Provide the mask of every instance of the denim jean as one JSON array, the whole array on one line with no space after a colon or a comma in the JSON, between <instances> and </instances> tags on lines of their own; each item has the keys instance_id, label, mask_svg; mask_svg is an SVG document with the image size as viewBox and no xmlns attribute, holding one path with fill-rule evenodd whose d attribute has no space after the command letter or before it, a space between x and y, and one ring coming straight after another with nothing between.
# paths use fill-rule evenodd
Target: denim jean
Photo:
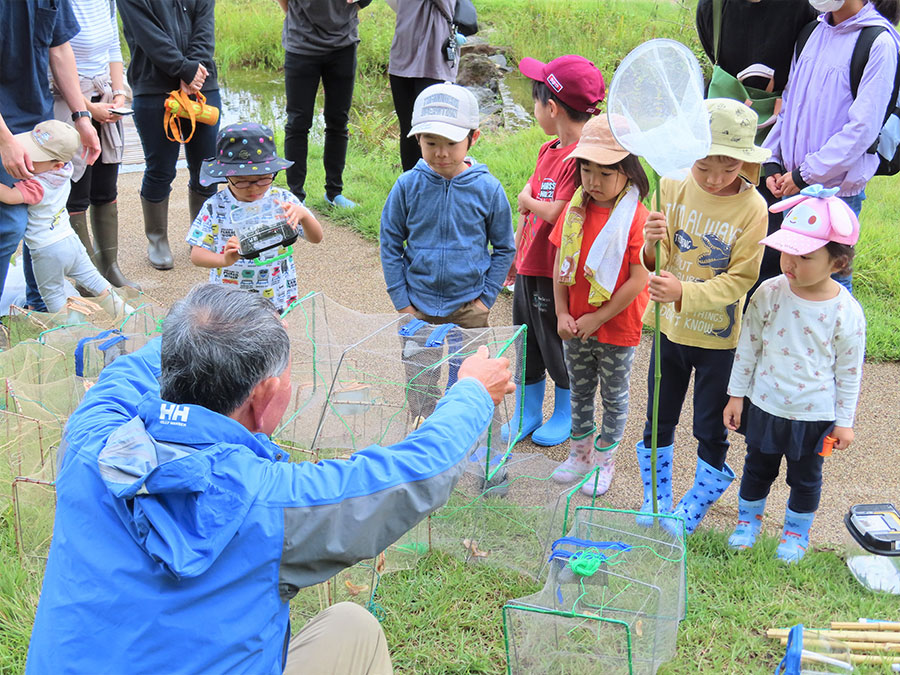
<instances>
[{"instance_id":1,"label":"denim jean","mask_svg":"<svg viewBox=\"0 0 900 675\"><path fill-rule=\"evenodd\" d=\"M323 158L326 195L330 200L343 192L342 176L345 164L349 135L348 128L349 112L352 100L357 61L356 56L356 43L323 55L301 55L286 51L284 68L287 118L284 147L285 158L295 163L285 171L289 189L302 201L306 198L305 183L307 171L308 137L314 116L316 95L321 79L324 93L324 115L325 125Z\"/></svg>"},{"instance_id":2,"label":"denim jean","mask_svg":"<svg viewBox=\"0 0 900 675\"><path fill-rule=\"evenodd\" d=\"M4 287L10 259L23 238L27 222L27 208L24 204L16 205L9 205L0 203L0 296ZM11 186L14 181L0 163L0 183Z\"/></svg>"},{"instance_id":3,"label":"denim jean","mask_svg":"<svg viewBox=\"0 0 900 675\"><path fill-rule=\"evenodd\" d=\"M26 283L26 302L29 308L35 311L44 312L48 311L46 304L44 302L34 275L30 250L27 245L23 242L22 249L23 252L22 257L23 271Z\"/></svg>"},{"instance_id":4,"label":"denim jean","mask_svg":"<svg viewBox=\"0 0 900 675\"><path fill-rule=\"evenodd\" d=\"M180 148L179 143L168 140L163 124L167 94L144 94L135 96L133 102L134 122L140 137L146 164L140 195L149 202L160 202L167 198L171 189L171 184L176 175L176 165ZM218 125L198 123L191 139L184 147L189 170L189 189L207 197L216 193L217 185L201 186L199 182L199 172L203 160L214 157ZM203 91L208 105L221 108L220 90ZM186 137L190 131L190 120L181 119L182 132Z\"/></svg>"},{"instance_id":5,"label":"denim jean","mask_svg":"<svg viewBox=\"0 0 900 675\"><path fill-rule=\"evenodd\" d=\"M863 202L866 198L865 191L863 191L857 195L841 198L851 209L858 218L860 214ZM852 272L846 275L836 274L832 275L832 278L846 288L852 295Z\"/></svg>"}]
</instances>

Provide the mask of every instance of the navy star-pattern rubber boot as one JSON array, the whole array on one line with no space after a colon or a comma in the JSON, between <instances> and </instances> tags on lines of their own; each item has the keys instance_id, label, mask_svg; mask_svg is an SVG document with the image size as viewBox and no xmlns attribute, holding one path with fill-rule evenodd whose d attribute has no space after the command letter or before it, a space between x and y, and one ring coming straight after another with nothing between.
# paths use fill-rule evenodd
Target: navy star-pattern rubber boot
<instances>
[{"instance_id":1,"label":"navy star-pattern rubber boot","mask_svg":"<svg viewBox=\"0 0 900 675\"><path fill-rule=\"evenodd\" d=\"M669 445L657 448L657 512L667 514L671 512L673 499L671 482L674 445ZM652 491L651 448L646 448L642 439L635 446L643 484L643 501L640 511L644 513L652 513ZM653 519L649 516L636 516L636 523L642 526L649 527L653 524Z\"/></svg>"},{"instance_id":2,"label":"navy star-pattern rubber boot","mask_svg":"<svg viewBox=\"0 0 900 675\"><path fill-rule=\"evenodd\" d=\"M801 560L809 545L809 531L815 516L815 512L809 513L798 513L786 508L785 521L779 545L776 550L776 558L788 563L795 563Z\"/></svg>"},{"instance_id":3,"label":"navy star-pattern rubber boot","mask_svg":"<svg viewBox=\"0 0 900 675\"><path fill-rule=\"evenodd\" d=\"M680 500L673 513L684 520L684 534L692 534L711 506L719 499L734 479L735 475L732 469L726 463L721 470L716 469L698 457L693 486ZM662 526L675 536L679 535L680 522L670 519L666 519L661 522Z\"/></svg>"},{"instance_id":4,"label":"navy star-pattern rubber boot","mask_svg":"<svg viewBox=\"0 0 900 675\"><path fill-rule=\"evenodd\" d=\"M746 549L753 546L761 529L763 514L767 498L752 501L739 498L739 507L738 522L734 532L729 536L728 545L733 549Z\"/></svg>"}]
</instances>

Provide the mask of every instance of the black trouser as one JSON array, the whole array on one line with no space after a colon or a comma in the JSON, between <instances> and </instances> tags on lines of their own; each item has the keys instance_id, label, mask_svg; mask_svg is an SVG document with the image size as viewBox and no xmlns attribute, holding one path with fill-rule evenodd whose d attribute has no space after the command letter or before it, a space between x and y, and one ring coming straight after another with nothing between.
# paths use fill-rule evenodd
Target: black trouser
<instances>
[{"instance_id":1,"label":"black trouser","mask_svg":"<svg viewBox=\"0 0 900 675\"><path fill-rule=\"evenodd\" d=\"M780 251L764 245L762 259L758 278L747 294L744 308L746 312L749 300L761 283L782 273L780 267ZM767 237L780 229L783 219L783 213L774 213L769 210L768 215ZM773 195L765 185L765 179L761 178L757 189L765 199L768 206L782 201Z\"/></svg>"},{"instance_id":2,"label":"black trouser","mask_svg":"<svg viewBox=\"0 0 900 675\"><path fill-rule=\"evenodd\" d=\"M723 423L723 410L728 400L727 389L734 357L734 349L720 350L686 346L671 342L666 336L661 334L661 373L658 430L657 442L660 447L672 445L681 410L690 381L692 370L694 372L693 419L693 435L698 442L697 456L711 466L721 470L724 466L728 449L727 430ZM654 380L655 352L651 352L648 383L647 419L644 430L644 445L649 448L651 443L651 427Z\"/></svg>"},{"instance_id":3,"label":"black trouser","mask_svg":"<svg viewBox=\"0 0 900 675\"><path fill-rule=\"evenodd\" d=\"M157 203L166 199L171 191L171 184L176 176L176 166L181 145L168 139L164 121L166 109L164 103L169 94L138 94L133 99L134 122L140 138L146 163L140 194L147 201ZM216 155L216 137L219 126L218 122L214 125L197 123L191 140L184 145L189 174L188 186L191 191L209 197L217 192L217 185L202 186L199 181L200 168L203 160ZM222 109L219 89L202 92L206 98L207 104ZM184 138L190 134L190 120L181 118L180 127Z\"/></svg>"},{"instance_id":4,"label":"black trouser","mask_svg":"<svg viewBox=\"0 0 900 675\"><path fill-rule=\"evenodd\" d=\"M316 95L321 79L324 93L324 118L325 122L323 162L325 171L325 187L327 198L332 199L343 191L342 175L347 154L349 112L352 101L356 66L356 43L327 54L317 55L302 55L290 52L285 53L285 80L287 121L285 127L285 158L295 163L285 171L289 189L301 200L306 199L305 184L307 168L308 136L314 116Z\"/></svg>"},{"instance_id":5,"label":"black trouser","mask_svg":"<svg viewBox=\"0 0 900 675\"><path fill-rule=\"evenodd\" d=\"M90 205L100 206L114 202L117 197L117 179L119 167L119 163L106 164L102 162L102 157L99 157L93 165L87 165L81 178L77 181L72 181L70 194L66 205L68 213L78 213L85 212ZM101 125L94 120L93 124L99 136L101 132ZM92 101L98 101L101 97L95 96Z\"/></svg>"},{"instance_id":6,"label":"black trouser","mask_svg":"<svg viewBox=\"0 0 900 675\"><path fill-rule=\"evenodd\" d=\"M400 151L402 170L406 171L411 170L421 157L421 151L416 138L406 138L411 128L411 120L415 100L422 91L430 85L442 83L441 79L423 78L411 78L389 75L392 97L400 128Z\"/></svg>"},{"instance_id":7,"label":"black trouser","mask_svg":"<svg viewBox=\"0 0 900 675\"><path fill-rule=\"evenodd\" d=\"M800 513L811 513L817 510L820 498L824 458L817 453L804 455L798 460L787 459L787 467L786 482L791 488L788 505L791 510ZM778 476L783 455L762 452L757 448L748 446L740 488L740 497L745 500L754 501L767 497L771 486Z\"/></svg>"},{"instance_id":8,"label":"black trouser","mask_svg":"<svg viewBox=\"0 0 900 675\"><path fill-rule=\"evenodd\" d=\"M513 324L518 325L526 325L525 385L534 384L543 380L546 371L557 386L564 389L570 388L562 341L558 334L553 291L553 280L549 278L518 274L515 281L513 305Z\"/></svg>"}]
</instances>

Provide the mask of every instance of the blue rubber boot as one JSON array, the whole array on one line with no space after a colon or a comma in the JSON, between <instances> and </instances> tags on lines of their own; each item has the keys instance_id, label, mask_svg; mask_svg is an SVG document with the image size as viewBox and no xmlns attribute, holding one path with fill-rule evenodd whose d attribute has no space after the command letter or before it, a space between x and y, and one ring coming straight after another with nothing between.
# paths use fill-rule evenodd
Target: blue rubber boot
<instances>
[{"instance_id":1,"label":"blue rubber boot","mask_svg":"<svg viewBox=\"0 0 900 675\"><path fill-rule=\"evenodd\" d=\"M532 435L532 441L536 444L542 446L553 446L561 444L569 438L571 431L571 411L570 390L555 386L555 392L554 411L550 419L538 428Z\"/></svg>"},{"instance_id":2,"label":"blue rubber boot","mask_svg":"<svg viewBox=\"0 0 900 675\"><path fill-rule=\"evenodd\" d=\"M516 395L516 406L509 422L501 427L501 439L505 442L509 441L511 427L513 435L518 434L520 440L525 438L539 427L543 419L543 404L545 388L545 380L529 385L524 385L523 397L524 401L520 408L520 397ZM521 431L519 431L520 417L522 417L521 424Z\"/></svg>"},{"instance_id":3,"label":"blue rubber boot","mask_svg":"<svg viewBox=\"0 0 900 675\"><path fill-rule=\"evenodd\" d=\"M763 513L767 498L753 501L745 500L739 497L739 507L738 522L734 532L729 536L728 545L733 549L747 549L753 546L761 529Z\"/></svg>"},{"instance_id":4,"label":"blue rubber boot","mask_svg":"<svg viewBox=\"0 0 900 675\"><path fill-rule=\"evenodd\" d=\"M809 513L798 513L786 508L785 521L780 542L776 550L776 558L788 563L795 563L802 559L809 545L809 531L815 516L815 512Z\"/></svg>"},{"instance_id":5,"label":"blue rubber boot","mask_svg":"<svg viewBox=\"0 0 900 675\"><path fill-rule=\"evenodd\" d=\"M705 516L711 505L719 499L734 479L735 475L732 469L726 463L721 470L716 469L698 457L694 483L692 487L680 500L673 513L684 520L684 534L691 534ZM671 533L676 536L681 534L678 530L680 523L674 520L666 519L660 524Z\"/></svg>"},{"instance_id":6,"label":"blue rubber boot","mask_svg":"<svg viewBox=\"0 0 900 675\"><path fill-rule=\"evenodd\" d=\"M672 506L672 488L671 483L673 456L673 445L657 447L657 512L667 514L671 512ZM636 449L644 490L643 502L640 511L648 514L653 512L652 501L652 487L651 448L646 448L643 441L637 442ZM636 523L642 526L649 527L653 524L653 518L649 516L636 516Z\"/></svg>"}]
</instances>

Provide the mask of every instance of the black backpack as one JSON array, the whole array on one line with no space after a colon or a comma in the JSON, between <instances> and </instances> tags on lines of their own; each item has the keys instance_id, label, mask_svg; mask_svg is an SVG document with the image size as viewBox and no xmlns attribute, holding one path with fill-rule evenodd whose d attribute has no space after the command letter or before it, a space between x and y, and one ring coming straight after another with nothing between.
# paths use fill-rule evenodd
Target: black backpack
<instances>
[{"instance_id":1,"label":"black backpack","mask_svg":"<svg viewBox=\"0 0 900 675\"><path fill-rule=\"evenodd\" d=\"M900 103L897 98L900 93L900 58L899 58L892 91L881 132L867 152L871 154L878 154L880 161L875 175L895 175L900 173ZM852 97L856 98L860 82L869 58L871 47L877 37L888 28L882 26L868 26L861 29L855 45L850 64L850 81ZM798 58L818 22L814 20L804 26L801 30L795 46L795 60Z\"/></svg>"}]
</instances>

